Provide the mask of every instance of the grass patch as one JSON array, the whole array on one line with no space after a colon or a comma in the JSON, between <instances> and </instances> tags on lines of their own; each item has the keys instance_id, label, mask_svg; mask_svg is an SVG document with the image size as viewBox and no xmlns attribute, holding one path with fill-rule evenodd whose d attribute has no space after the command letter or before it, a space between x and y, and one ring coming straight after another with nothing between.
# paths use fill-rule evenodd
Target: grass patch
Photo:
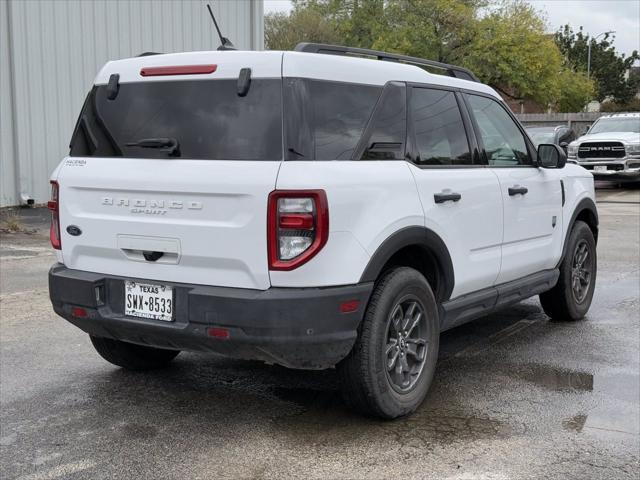
<instances>
[{"instance_id":1,"label":"grass patch","mask_svg":"<svg viewBox=\"0 0 640 480\"><path fill-rule=\"evenodd\" d=\"M0 224L0 229L4 232L12 233L16 233L24 231L24 225L18 211L14 209L8 209L2 213L2 220Z\"/></svg>"}]
</instances>

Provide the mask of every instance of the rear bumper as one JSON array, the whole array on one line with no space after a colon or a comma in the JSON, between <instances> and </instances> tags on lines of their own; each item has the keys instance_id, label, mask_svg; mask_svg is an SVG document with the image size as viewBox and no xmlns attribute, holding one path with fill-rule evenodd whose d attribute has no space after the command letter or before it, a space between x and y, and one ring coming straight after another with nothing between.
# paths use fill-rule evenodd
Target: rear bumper
<instances>
[{"instance_id":1,"label":"rear bumper","mask_svg":"<svg viewBox=\"0 0 640 480\"><path fill-rule=\"evenodd\" d=\"M309 369L323 369L335 365L349 353L356 339L357 331L373 287L372 283L326 288L271 288L265 291L138 280L149 283L163 283L174 287L175 319L171 322L130 317L124 315L124 278L70 269L57 263L49 271L49 291L54 310L59 315L91 335L116 339L133 343L171 349L214 352L237 358L260 360L292 368ZM207 332L212 326L229 330L228 339L210 337ZM340 303L353 300L360 302L356 311L345 313L340 312ZM79 318L72 315L73 307L84 307L87 317Z\"/></svg>"}]
</instances>

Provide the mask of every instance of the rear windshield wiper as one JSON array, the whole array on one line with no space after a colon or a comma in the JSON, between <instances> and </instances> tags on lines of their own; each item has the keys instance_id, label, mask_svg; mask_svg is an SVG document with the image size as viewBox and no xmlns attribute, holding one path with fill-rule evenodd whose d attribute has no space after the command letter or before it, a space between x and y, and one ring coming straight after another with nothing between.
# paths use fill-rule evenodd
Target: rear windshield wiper
<instances>
[{"instance_id":1,"label":"rear windshield wiper","mask_svg":"<svg viewBox=\"0 0 640 480\"><path fill-rule=\"evenodd\" d=\"M129 142L125 145L129 147L152 148L161 149L167 150L169 156L180 157L180 150L178 141L174 138L144 138L146 139L141 139L135 142Z\"/></svg>"}]
</instances>

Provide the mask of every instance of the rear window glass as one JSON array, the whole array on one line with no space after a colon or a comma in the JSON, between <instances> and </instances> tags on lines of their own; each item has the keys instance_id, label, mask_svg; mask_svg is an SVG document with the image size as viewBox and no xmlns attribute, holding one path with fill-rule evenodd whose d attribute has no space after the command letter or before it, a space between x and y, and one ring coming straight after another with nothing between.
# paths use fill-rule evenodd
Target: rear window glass
<instances>
[{"instance_id":1,"label":"rear window glass","mask_svg":"<svg viewBox=\"0 0 640 480\"><path fill-rule=\"evenodd\" d=\"M123 156L137 158L167 158L170 154L181 158L227 160L282 160L282 91L280 79L253 79L248 93L243 98L237 94L237 79L224 80L211 80L121 83L115 100L108 99L107 85L94 87L86 101L74 132L71 144L71 156ZM127 144L146 142L147 148ZM178 148L172 150L174 140Z\"/></svg>"}]
</instances>

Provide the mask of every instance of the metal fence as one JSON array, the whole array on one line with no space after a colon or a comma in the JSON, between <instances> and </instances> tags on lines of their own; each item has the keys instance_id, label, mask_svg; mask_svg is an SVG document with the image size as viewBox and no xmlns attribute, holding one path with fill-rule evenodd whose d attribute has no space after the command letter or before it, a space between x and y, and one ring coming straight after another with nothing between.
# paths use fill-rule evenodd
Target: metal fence
<instances>
[{"instance_id":1,"label":"metal fence","mask_svg":"<svg viewBox=\"0 0 640 480\"><path fill-rule=\"evenodd\" d=\"M49 175L68 151L68 143L81 106L97 72L109 60L131 57L146 51L166 52L213 50L218 46L218 40L206 9L206 0L0 0L0 207L30 202L43 203L49 198ZM210 1L224 34L240 49L263 49L263 0Z\"/></svg>"}]
</instances>

